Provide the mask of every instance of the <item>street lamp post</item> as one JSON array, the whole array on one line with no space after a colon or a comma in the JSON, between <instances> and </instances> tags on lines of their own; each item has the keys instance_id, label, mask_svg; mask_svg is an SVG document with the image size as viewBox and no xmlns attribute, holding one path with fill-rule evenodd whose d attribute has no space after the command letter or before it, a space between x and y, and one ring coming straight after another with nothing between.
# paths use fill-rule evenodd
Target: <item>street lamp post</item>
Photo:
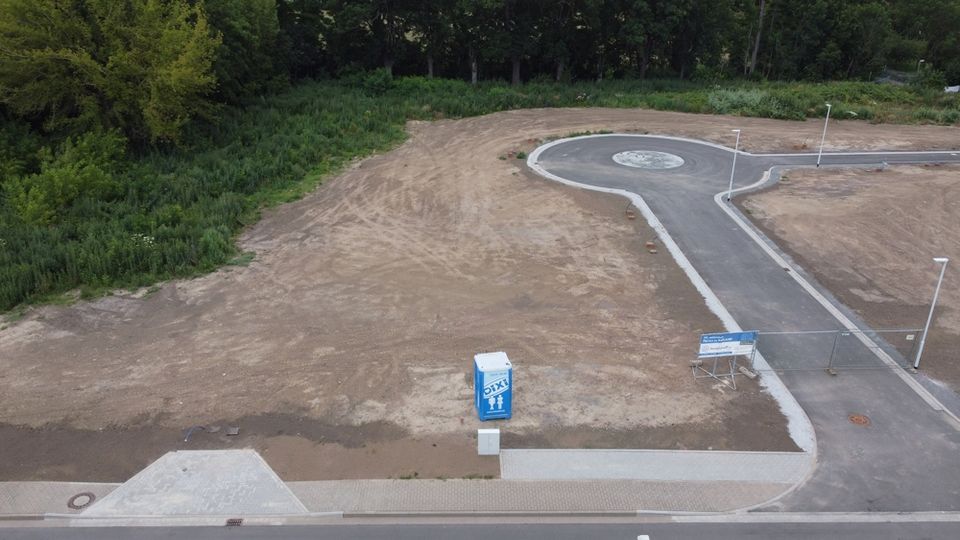
<instances>
[{"instance_id":1,"label":"street lamp post","mask_svg":"<svg viewBox=\"0 0 960 540\"><path fill-rule=\"evenodd\" d=\"M818 155L817 163L817 167L820 167L823 149L825 138L826 133L831 110L832 104L826 103L827 110L823 132L819 150Z\"/></svg>"},{"instance_id":2,"label":"street lamp post","mask_svg":"<svg viewBox=\"0 0 960 540\"><path fill-rule=\"evenodd\" d=\"M923 332L914 364L914 369L919 369L920 362L930 325L933 317L936 304L941 286L949 258L939 257L932 260L937 263L942 265L928 316Z\"/></svg>"},{"instance_id":3,"label":"street lamp post","mask_svg":"<svg viewBox=\"0 0 960 540\"><path fill-rule=\"evenodd\" d=\"M728 202L730 201L732 192L735 170L737 156L738 152L741 129L733 129L732 132L736 133L736 140L732 166L731 170L729 186L728 191L726 198Z\"/></svg>"}]
</instances>

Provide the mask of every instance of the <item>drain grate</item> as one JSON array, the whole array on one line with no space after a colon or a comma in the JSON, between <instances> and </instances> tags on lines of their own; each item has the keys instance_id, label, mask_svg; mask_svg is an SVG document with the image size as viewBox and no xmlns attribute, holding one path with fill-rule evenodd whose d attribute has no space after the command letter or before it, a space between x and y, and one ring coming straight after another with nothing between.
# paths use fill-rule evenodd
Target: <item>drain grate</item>
<instances>
[{"instance_id":1,"label":"drain grate","mask_svg":"<svg viewBox=\"0 0 960 540\"><path fill-rule=\"evenodd\" d=\"M850 422L856 425L865 426L869 426L871 422L867 416L860 414L853 414L848 417Z\"/></svg>"}]
</instances>

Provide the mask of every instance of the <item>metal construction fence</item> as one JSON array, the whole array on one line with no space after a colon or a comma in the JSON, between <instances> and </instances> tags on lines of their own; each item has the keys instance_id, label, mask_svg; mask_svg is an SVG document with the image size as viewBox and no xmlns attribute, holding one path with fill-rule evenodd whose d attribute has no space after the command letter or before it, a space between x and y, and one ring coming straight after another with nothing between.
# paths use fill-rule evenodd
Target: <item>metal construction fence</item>
<instances>
[{"instance_id":1,"label":"metal construction fence","mask_svg":"<svg viewBox=\"0 0 960 540\"><path fill-rule=\"evenodd\" d=\"M757 348L772 369L777 371L822 370L834 371L860 369L889 369L893 367L909 368L914 360L917 346L922 336L923 329L865 330L843 330L758 332Z\"/></svg>"}]
</instances>

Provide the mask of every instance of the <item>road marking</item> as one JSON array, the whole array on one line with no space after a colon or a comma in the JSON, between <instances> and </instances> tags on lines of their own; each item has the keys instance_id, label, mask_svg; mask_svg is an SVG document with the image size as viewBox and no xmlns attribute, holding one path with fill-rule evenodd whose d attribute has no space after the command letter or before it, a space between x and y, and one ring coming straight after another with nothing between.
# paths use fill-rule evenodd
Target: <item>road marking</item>
<instances>
[{"instance_id":1,"label":"road marking","mask_svg":"<svg viewBox=\"0 0 960 540\"><path fill-rule=\"evenodd\" d=\"M699 523L839 523L845 522L860 523L879 523L946 522L960 522L960 513L956 512L835 512L809 513L775 512L756 512L754 513L702 515L678 515L671 518L672 522Z\"/></svg>"},{"instance_id":2,"label":"road marking","mask_svg":"<svg viewBox=\"0 0 960 540\"><path fill-rule=\"evenodd\" d=\"M637 540L650 540L650 539L649 535L638 535L637 538Z\"/></svg>"}]
</instances>

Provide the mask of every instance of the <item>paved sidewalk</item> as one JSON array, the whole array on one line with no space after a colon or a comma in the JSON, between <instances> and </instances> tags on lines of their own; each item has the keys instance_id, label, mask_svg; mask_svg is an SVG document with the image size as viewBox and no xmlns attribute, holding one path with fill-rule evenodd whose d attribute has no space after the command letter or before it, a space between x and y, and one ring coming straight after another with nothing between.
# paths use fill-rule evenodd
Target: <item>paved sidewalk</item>
<instances>
[{"instance_id":1,"label":"paved sidewalk","mask_svg":"<svg viewBox=\"0 0 960 540\"><path fill-rule=\"evenodd\" d=\"M789 489L790 485L777 483L725 482L665 482L628 480L534 481L512 480L373 480L289 482L288 486L311 512L342 512L349 514L429 513L525 513L633 513L638 511L657 512L726 512L760 504L775 497Z\"/></svg>"},{"instance_id":2,"label":"paved sidewalk","mask_svg":"<svg viewBox=\"0 0 960 540\"><path fill-rule=\"evenodd\" d=\"M80 493L92 493L97 499L101 499L121 485L112 483L52 482L24 482L0 482L0 518L11 515L36 515L46 513L79 513L79 510L69 508L67 504L71 497Z\"/></svg>"},{"instance_id":3,"label":"paved sidewalk","mask_svg":"<svg viewBox=\"0 0 960 540\"><path fill-rule=\"evenodd\" d=\"M361 480L290 482L285 484L309 512L342 512L346 514L435 513L593 513L675 512L728 512L765 503L788 490L791 484L766 482L733 482L602 480L531 481L520 480ZM100 500L117 488L118 484L38 482L0 482L0 516L80 513L66 506L69 497L84 491L95 493ZM84 518L104 517L84 512Z\"/></svg>"},{"instance_id":4,"label":"paved sidewalk","mask_svg":"<svg viewBox=\"0 0 960 540\"><path fill-rule=\"evenodd\" d=\"M527 476L533 479L449 480L357 480L282 482L254 450L170 451L124 484L33 482L0 482L0 516L77 513L66 506L71 496L91 491L97 500L81 513L82 521L127 519L134 517L289 516L310 513L377 514L524 513L726 512L761 505L792 489L808 473L813 457L804 453L635 451L621 450L504 451L501 462L506 476Z\"/></svg>"},{"instance_id":5,"label":"paved sidewalk","mask_svg":"<svg viewBox=\"0 0 960 540\"><path fill-rule=\"evenodd\" d=\"M511 480L623 479L665 481L731 481L794 484L803 480L810 471L814 462L811 454L800 452L695 451L649 450L565 450L531 449L527 450L503 450L501 454L501 478Z\"/></svg>"}]
</instances>

